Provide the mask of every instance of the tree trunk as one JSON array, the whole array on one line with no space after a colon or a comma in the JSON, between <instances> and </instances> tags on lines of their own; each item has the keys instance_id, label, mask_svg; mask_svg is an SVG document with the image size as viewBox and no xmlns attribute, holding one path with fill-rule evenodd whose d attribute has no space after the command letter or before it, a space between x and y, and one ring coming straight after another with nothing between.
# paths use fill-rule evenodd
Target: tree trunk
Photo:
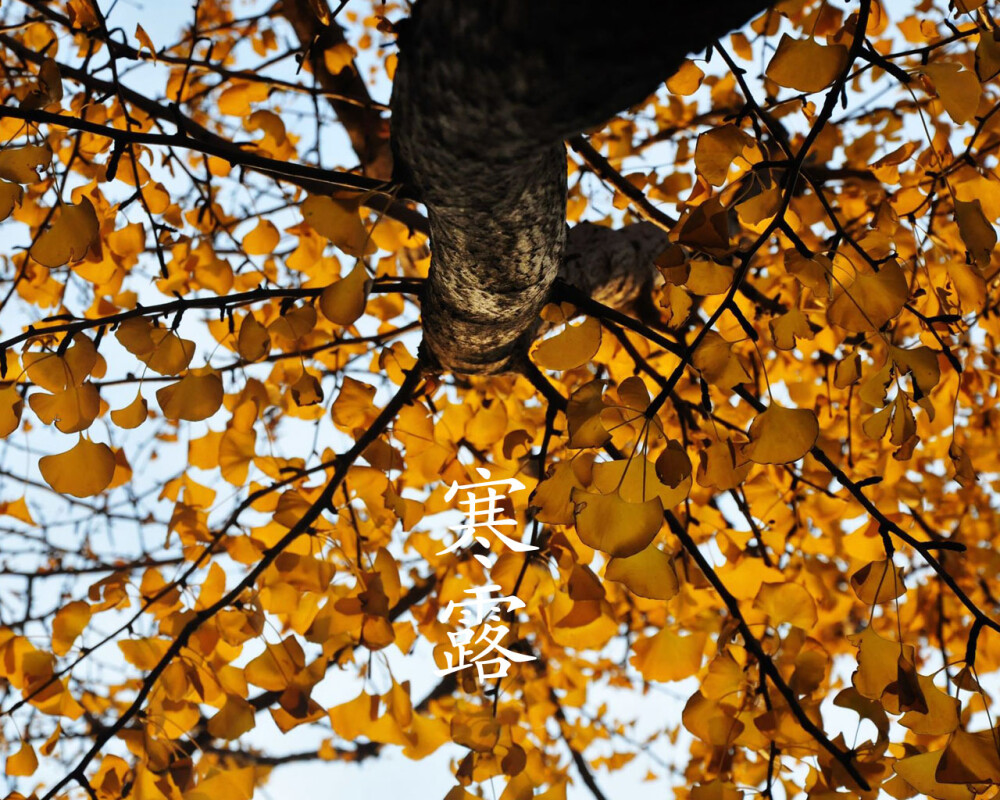
<instances>
[{"instance_id":1,"label":"tree trunk","mask_svg":"<svg viewBox=\"0 0 1000 800\"><path fill-rule=\"evenodd\" d=\"M616 113L643 100L694 51L702 49L768 5L761 0L707 0L696 5L653 0L622 0L610 7L602 0L419 0L411 18L400 24L399 57L391 103L392 143L397 176L415 185L428 209L433 262L422 300L425 347L441 369L491 375L513 369L527 350L566 254L566 138L602 123ZM580 252L574 262L582 266L593 260ZM614 257L596 259L614 270ZM615 244L602 233L602 244ZM625 236L626 248L637 249Z\"/></svg>"}]
</instances>

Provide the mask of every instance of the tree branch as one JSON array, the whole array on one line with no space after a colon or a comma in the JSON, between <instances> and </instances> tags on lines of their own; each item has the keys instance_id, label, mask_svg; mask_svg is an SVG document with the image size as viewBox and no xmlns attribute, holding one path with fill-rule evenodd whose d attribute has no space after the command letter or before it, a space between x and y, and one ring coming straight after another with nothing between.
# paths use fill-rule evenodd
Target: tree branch
<instances>
[{"instance_id":1,"label":"tree branch","mask_svg":"<svg viewBox=\"0 0 1000 800\"><path fill-rule=\"evenodd\" d=\"M534 336L540 311L560 270L565 245L566 157L563 140L607 120L613 114L646 98L693 50L700 49L766 6L762 0L742 0L681 8L653 0L628 0L610 16L600 0L584 0L571 9L556 0L422 0L401 29L399 59L391 103L397 174L413 182L428 208L432 242L432 265L422 304L429 355L443 368L461 372L491 374L511 370ZM629 41L631 58L621 59L606 43Z\"/></svg>"}]
</instances>

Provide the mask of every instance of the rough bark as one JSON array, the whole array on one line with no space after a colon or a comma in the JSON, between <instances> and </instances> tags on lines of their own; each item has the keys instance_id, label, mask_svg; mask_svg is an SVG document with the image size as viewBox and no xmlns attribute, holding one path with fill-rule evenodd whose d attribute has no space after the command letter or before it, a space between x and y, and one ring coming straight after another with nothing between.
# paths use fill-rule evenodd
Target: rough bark
<instances>
[{"instance_id":1,"label":"rough bark","mask_svg":"<svg viewBox=\"0 0 1000 800\"><path fill-rule=\"evenodd\" d=\"M465 373L494 374L514 368L536 332L539 312L563 263L566 249L566 156L563 140L596 125L648 96L693 51L698 51L769 4L761 0L707 0L696 5L654 0L621 0L611 8L601 0L420 0L401 28L399 57L392 97L392 140L397 176L415 185L428 209L432 248L431 272L422 300L425 346L441 368ZM587 265L587 255L581 251L568 264ZM606 233L585 235L613 245ZM601 262L616 269L614 259Z\"/></svg>"},{"instance_id":2,"label":"rough bark","mask_svg":"<svg viewBox=\"0 0 1000 800\"><path fill-rule=\"evenodd\" d=\"M650 222L642 222L615 229L584 222L570 229L558 277L579 289L596 301L641 319L647 319L653 310L651 290L659 274L653 261L668 245L668 234L663 230Z\"/></svg>"}]
</instances>

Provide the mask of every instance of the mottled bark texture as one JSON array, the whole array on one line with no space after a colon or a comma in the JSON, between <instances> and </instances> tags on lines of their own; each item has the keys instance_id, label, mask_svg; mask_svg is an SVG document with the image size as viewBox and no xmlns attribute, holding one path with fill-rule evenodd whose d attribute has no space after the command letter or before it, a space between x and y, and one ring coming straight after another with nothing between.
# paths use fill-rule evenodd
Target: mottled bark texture
<instances>
[{"instance_id":1,"label":"mottled bark texture","mask_svg":"<svg viewBox=\"0 0 1000 800\"><path fill-rule=\"evenodd\" d=\"M769 5L761 0L704 0L698 3L644 0L418 0L411 17L401 25L399 58L392 96L392 140L397 176L417 187L428 209L433 263L422 301L425 346L441 368L467 373L492 374L514 369L535 334L540 310L563 263L566 241L566 138L604 122L614 114L644 99L694 51L700 50ZM588 257L580 251L573 262L585 274ZM572 282L585 287L588 275L565 274ZM596 240L606 234L586 234Z\"/></svg>"},{"instance_id":2,"label":"mottled bark texture","mask_svg":"<svg viewBox=\"0 0 1000 800\"><path fill-rule=\"evenodd\" d=\"M652 288L659 274L653 261L668 245L668 235L663 229L649 222L641 222L616 229L584 222L570 229L558 277L584 292L594 300L645 321L659 315L652 301Z\"/></svg>"}]
</instances>

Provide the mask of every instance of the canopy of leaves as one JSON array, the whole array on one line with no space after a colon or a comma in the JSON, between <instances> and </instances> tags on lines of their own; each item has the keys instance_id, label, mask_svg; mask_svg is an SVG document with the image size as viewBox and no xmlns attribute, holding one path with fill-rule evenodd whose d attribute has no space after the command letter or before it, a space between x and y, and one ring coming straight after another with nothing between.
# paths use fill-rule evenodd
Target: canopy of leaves
<instances>
[{"instance_id":1,"label":"canopy of leaves","mask_svg":"<svg viewBox=\"0 0 1000 800\"><path fill-rule=\"evenodd\" d=\"M375 763L389 747L416 761L446 753L455 781L447 800L487 795L491 781L502 800L595 796L630 769L692 800L787 797L970 800L1000 787L1000 752L989 678L1000 669L1000 520L995 486L1000 469L1000 272L995 224L1000 220L1000 32L989 2L785 0L687 62L647 101L570 145L568 219L620 229L646 220L664 233L643 292L613 307L559 283L520 372L486 377L430 373L420 349L420 296L430 262L427 220L405 184L393 183L385 100L394 74L398 2L287 0L279 4L199 0L176 38L163 26L127 24L127 4L74 0L9 0L0 7L0 429L1 437L0 704L9 796L248 800L282 764L313 760ZM533 659L514 664L494 695L469 672L447 675L426 693L414 693L451 647L455 624L438 613L467 590L492 584L525 604L506 618L508 648ZM494 541L450 550L448 485L478 482L478 467L525 485L504 508L527 552ZM675 712L641 735L605 700L622 690L640 697L687 678ZM309 733L316 746L276 757L252 737L268 716L280 732ZM329 702L329 686L350 686L348 700Z\"/></svg>"}]
</instances>

